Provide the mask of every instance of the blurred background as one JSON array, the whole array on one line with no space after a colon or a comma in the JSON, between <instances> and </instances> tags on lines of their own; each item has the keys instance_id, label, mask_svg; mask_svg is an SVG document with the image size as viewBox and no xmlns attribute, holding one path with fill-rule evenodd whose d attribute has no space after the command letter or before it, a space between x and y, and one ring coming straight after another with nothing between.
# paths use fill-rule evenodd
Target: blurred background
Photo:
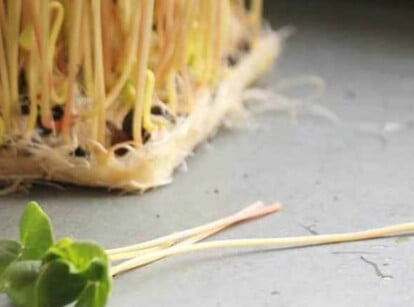
<instances>
[{"instance_id":1,"label":"blurred background","mask_svg":"<svg viewBox=\"0 0 414 307\"><path fill-rule=\"evenodd\" d=\"M382 120L397 118L410 120L413 114L404 112L412 107L414 87L414 1L361 0L339 1L316 0L312 1L267 1L265 3L265 14L275 29L288 25L295 27L296 31L286 44L278 69L276 78L304 74L315 74L323 78L329 86L323 101L327 102L343 116L347 117L350 111L350 118L359 119L365 111L363 107L355 114L354 106L368 105L372 107L367 114L381 108L388 114L378 114ZM405 111L399 112L402 107Z\"/></svg>"}]
</instances>

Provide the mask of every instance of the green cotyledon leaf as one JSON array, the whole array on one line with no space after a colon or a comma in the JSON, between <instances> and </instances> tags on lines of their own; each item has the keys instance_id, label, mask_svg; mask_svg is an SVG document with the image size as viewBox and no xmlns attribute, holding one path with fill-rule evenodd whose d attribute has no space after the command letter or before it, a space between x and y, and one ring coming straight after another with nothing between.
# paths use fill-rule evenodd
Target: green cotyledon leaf
<instances>
[{"instance_id":1,"label":"green cotyledon leaf","mask_svg":"<svg viewBox=\"0 0 414 307\"><path fill-rule=\"evenodd\" d=\"M103 307L107 304L108 294L110 291L110 284L107 282L90 282L88 286L86 287L84 292L81 295L75 307Z\"/></svg>"},{"instance_id":2,"label":"green cotyledon leaf","mask_svg":"<svg viewBox=\"0 0 414 307\"><path fill-rule=\"evenodd\" d=\"M63 259L71 263L78 272L82 272L86 270L91 264L93 260L98 259L104 263L109 265L108 259L107 255L102 247L97 244L92 242L80 241L73 241L68 238L64 238L50 248L44 256L43 258L43 262L46 263L52 260L59 259Z\"/></svg>"},{"instance_id":3,"label":"green cotyledon leaf","mask_svg":"<svg viewBox=\"0 0 414 307\"><path fill-rule=\"evenodd\" d=\"M57 261L63 261L68 265L69 271L67 271L67 281L69 277L75 275L81 277L85 283L83 290L78 299L79 306L105 306L108 297L111 290L112 282L112 278L109 273L109 263L108 258L104 250L97 244L89 242L74 242L68 238L64 238L55 245L49 249L42 261L46 266ZM39 297L47 292L47 287L44 287L44 290L38 292ZM52 273L48 278L54 278ZM60 278L64 278L62 274ZM82 283L79 280L79 285Z\"/></svg>"},{"instance_id":4,"label":"green cotyledon leaf","mask_svg":"<svg viewBox=\"0 0 414 307\"><path fill-rule=\"evenodd\" d=\"M0 240L0 278L8 266L18 258L21 252L21 246L18 242L14 241L6 240ZM2 291L1 287L0 291Z\"/></svg>"},{"instance_id":5,"label":"green cotyledon leaf","mask_svg":"<svg viewBox=\"0 0 414 307\"><path fill-rule=\"evenodd\" d=\"M71 271L72 264L63 260L54 260L44 265L36 283L36 292L37 306L48 307L53 307L64 306L73 302L76 301L83 291L86 285L87 281L85 277L78 273Z\"/></svg>"},{"instance_id":6,"label":"green cotyledon leaf","mask_svg":"<svg viewBox=\"0 0 414 307\"><path fill-rule=\"evenodd\" d=\"M53 233L49 217L45 213L36 202L30 202L24 210L20 223L20 238L23 249L22 254L22 259L27 260L40 260L46 252L53 244Z\"/></svg>"},{"instance_id":7,"label":"green cotyledon leaf","mask_svg":"<svg viewBox=\"0 0 414 307\"><path fill-rule=\"evenodd\" d=\"M26 260L22 261L16 261L10 264L6 269L0 279L0 286L8 296L9 298L15 305L23 307L36 307L35 294L35 284L41 269L41 262L36 260Z\"/></svg>"}]
</instances>

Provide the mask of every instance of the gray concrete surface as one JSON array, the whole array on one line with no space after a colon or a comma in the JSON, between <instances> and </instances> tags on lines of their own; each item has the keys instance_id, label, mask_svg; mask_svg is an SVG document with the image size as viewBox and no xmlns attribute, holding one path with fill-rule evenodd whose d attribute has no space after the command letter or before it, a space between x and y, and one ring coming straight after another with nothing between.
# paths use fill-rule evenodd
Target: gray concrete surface
<instances>
[{"instance_id":1,"label":"gray concrete surface","mask_svg":"<svg viewBox=\"0 0 414 307\"><path fill-rule=\"evenodd\" d=\"M309 229L321 233L352 231L414 220L414 135L411 122L414 117L414 28L407 9L375 8L363 1L363 11L358 10L351 4L335 9L326 1L319 7L296 2L274 2L267 6L267 13L277 26L288 23L297 25L297 34L287 43L284 53L269 82L273 86L283 79L304 74L317 74L327 81L328 89L320 101L340 116L346 124L336 125L321 118L303 113L295 126L286 114L268 114L257 118L260 129L249 131L222 131L209 146L201 146L188 162L189 172L178 174L174 184L142 196L120 196L103 191L69 188L63 192L41 187L29 195L15 195L0 199L0 237L5 238L17 237L17 222L22 209L28 200L37 199L52 217L58 236L69 235L78 238L96 240L109 248L152 238L221 217L259 199L267 201L280 200L286 206L283 213L234 228L221 234L215 238L264 237L309 234ZM170 258L117 278L109 306L414 306L414 238L406 237L310 248L266 251L237 250L213 251ZM388 121L407 123L402 130L393 134L368 133L354 128L360 123L382 124ZM9 307L5 298L0 296L0 307ZM381 273L393 277L382 278L373 263Z\"/></svg>"}]
</instances>

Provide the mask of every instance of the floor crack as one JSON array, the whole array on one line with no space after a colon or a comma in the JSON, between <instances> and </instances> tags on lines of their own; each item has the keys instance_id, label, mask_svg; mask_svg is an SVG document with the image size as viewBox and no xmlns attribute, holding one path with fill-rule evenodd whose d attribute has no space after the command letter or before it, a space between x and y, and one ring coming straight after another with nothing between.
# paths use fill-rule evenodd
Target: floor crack
<instances>
[{"instance_id":1,"label":"floor crack","mask_svg":"<svg viewBox=\"0 0 414 307\"><path fill-rule=\"evenodd\" d=\"M383 274L383 273L380 269L378 265L374 262L367 259L363 256L360 256L360 259L367 264L371 266L374 270L377 276L383 279L391 279L394 277L391 275L387 275Z\"/></svg>"},{"instance_id":2,"label":"floor crack","mask_svg":"<svg viewBox=\"0 0 414 307\"><path fill-rule=\"evenodd\" d=\"M314 235L319 235L319 233L315 230L312 228L316 225L305 226L307 225L300 224L300 226L311 234Z\"/></svg>"}]
</instances>

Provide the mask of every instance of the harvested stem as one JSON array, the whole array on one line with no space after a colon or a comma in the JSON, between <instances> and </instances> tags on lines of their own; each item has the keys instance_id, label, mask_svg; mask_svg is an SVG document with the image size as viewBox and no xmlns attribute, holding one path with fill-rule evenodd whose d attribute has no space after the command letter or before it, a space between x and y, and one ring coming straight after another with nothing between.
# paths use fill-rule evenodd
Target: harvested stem
<instances>
[{"instance_id":1,"label":"harvested stem","mask_svg":"<svg viewBox=\"0 0 414 307\"><path fill-rule=\"evenodd\" d=\"M278 202L269 206L265 206L262 202L257 202L235 214L217 221L193 228L162 237L149 241L135 245L108 250L107 253L111 259L122 259L122 255L124 255L156 247L165 246L170 246L178 241L194 236L207 233L213 230L219 231L237 223L265 216L277 212L281 210L281 206Z\"/></svg>"},{"instance_id":2,"label":"harvested stem","mask_svg":"<svg viewBox=\"0 0 414 307\"><path fill-rule=\"evenodd\" d=\"M204 250L222 248L261 247L265 248L300 247L338 243L352 242L386 237L404 234L409 234L414 232L414 223L408 223L358 232L340 234L292 237L278 238L247 239L229 240L225 240L186 245L177 246L154 252L142 255L122 263L113 267L111 273L114 276L145 265L153 261L153 259L159 259L168 256Z\"/></svg>"}]
</instances>

